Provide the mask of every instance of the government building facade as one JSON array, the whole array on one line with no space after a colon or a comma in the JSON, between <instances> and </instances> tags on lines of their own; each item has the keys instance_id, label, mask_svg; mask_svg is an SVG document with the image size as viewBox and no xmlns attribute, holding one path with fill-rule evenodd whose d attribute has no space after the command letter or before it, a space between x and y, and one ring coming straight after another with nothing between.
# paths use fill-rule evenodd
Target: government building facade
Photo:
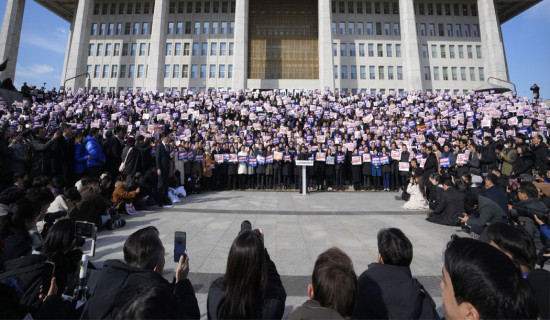
<instances>
[{"instance_id":1,"label":"government building facade","mask_svg":"<svg viewBox=\"0 0 550 320\"><path fill-rule=\"evenodd\" d=\"M104 92L131 89L154 90L185 90L204 91L211 88L240 89L335 89L343 91L368 93L411 90L465 92L481 86L491 77L509 81L501 30L501 24L542 1L482 0L392 0L388 1L346 0L185 0L34 0L70 24L61 84L69 88L93 88ZM14 77L25 0L8 0L0 36L0 58L11 57L12 61L0 77Z\"/></svg>"}]
</instances>

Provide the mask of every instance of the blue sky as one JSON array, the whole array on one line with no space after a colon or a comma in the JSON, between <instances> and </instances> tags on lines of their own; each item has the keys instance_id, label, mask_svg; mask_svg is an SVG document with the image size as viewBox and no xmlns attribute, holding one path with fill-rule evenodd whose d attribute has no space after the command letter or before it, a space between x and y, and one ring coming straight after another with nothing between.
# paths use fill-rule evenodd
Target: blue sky
<instances>
[{"instance_id":1,"label":"blue sky","mask_svg":"<svg viewBox=\"0 0 550 320\"><path fill-rule=\"evenodd\" d=\"M533 83L537 83L541 88L541 96L546 99L550 98L550 0L544 0L543 2L504 24L502 28L511 82L515 83L520 96L531 96L530 87ZM25 10L16 72L15 83L18 88L24 82L42 86L45 81L47 88L59 87L60 83L69 27L68 23L45 9L31 0L27 0ZM3 21L6 1L0 1L0 21Z\"/></svg>"}]
</instances>

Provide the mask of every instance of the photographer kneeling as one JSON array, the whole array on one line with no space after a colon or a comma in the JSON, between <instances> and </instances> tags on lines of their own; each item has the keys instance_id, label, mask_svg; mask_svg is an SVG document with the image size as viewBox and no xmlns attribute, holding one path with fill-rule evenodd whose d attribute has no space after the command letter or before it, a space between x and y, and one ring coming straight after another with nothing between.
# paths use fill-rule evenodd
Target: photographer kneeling
<instances>
[{"instance_id":1,"label":"photographer kneeling","mask_svg":"<svg viewBox=\"0 0 550 320\"><path fill-rule=\"evenodd\" d=\"M518 191L519 202L515 205L509 205L511 219L515 220L514 223L516 223L523 227L529 234L534 241L537 252L541 251L544 247L543 241L541 237L540 231L535 222L535 214L541 221L546 221L548 218L549 209L538 199L538 189L530 182L524 182L526 181L520 183Z\"/></svg>"}]
</instances>

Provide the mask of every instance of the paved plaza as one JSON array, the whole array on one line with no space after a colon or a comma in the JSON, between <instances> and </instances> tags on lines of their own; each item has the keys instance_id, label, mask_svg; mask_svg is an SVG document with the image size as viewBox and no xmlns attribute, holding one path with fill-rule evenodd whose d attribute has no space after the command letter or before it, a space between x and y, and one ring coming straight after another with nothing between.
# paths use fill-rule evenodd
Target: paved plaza
<instances>
[{"instance_id":1,"label":"paved plaza","mask_svg":"<svg viewBox=\"0 0 550 320\"><path fill-rule=\"evenodd\" d=\"M381 228L396 227L402 229L414 245L414 257L411 267L413 275L419 279L434 298L438 306L438 311L442 314L441 295L439 287L445 245L454 233L464 234L456 227L439 226L425 221L426 211L403 211L400 207L404 202L393 199L397 193L351 192L314 192L306 196L299 195L298 192L225 191L208 193L186 197L171 209L143 212L127 218L127 225L121 229L99 233L96 254L92 261L100 267L106 259L123 259L122 246L128 235L140 228L153 225L159 229L166 251L165 277L171 280L177 265L173 261L174 231L185 231L187 235L187 246L190 259L190 279L195 288L202 316L206 318L206 297L211 282L224 273L229 249L240 228L241 222L246 219L251 221L254 227L262 227L264 231L265 245L281 276L287 293L286 315L307 299L307 288L316 258L322 251L335 246L345 251L352 259L358 277L377 257L377 233Z\"/></svg>"}]
</instances>

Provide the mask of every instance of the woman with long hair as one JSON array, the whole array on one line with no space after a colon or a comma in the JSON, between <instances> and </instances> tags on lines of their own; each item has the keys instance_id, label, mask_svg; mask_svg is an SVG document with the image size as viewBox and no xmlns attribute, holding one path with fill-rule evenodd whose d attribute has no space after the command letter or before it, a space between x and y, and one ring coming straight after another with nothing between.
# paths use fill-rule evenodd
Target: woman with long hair
<instances>
[{"instance_id":1,"label":"woman with long hair","mask_svg":"<svg viewBox=\"0 0 550 320\"><path fill-rule=\"evenodd\" d=\"M426 189L423 177L420 175L416 176L410 176L410 182L407 187L406 191L410 196L409 200L403 204L402 208L409 210L427 210L428 208L427 200Z\"/></svg>"},{"instance_id":2,"label":"woman with long hair","mask_svg":"<svg viewBox=\"0 0 550 320\"><path fill-rule=\"evenodd\" d=\"M224 276L214 281L209 290L207 302L208 319L281 319L284 312L286 294L275 265L264 247L263 236L261 229L252 230L249 221L244 221L239 236L234 240L229 253L226 272Z\"/></svg>"}]
</instances>

